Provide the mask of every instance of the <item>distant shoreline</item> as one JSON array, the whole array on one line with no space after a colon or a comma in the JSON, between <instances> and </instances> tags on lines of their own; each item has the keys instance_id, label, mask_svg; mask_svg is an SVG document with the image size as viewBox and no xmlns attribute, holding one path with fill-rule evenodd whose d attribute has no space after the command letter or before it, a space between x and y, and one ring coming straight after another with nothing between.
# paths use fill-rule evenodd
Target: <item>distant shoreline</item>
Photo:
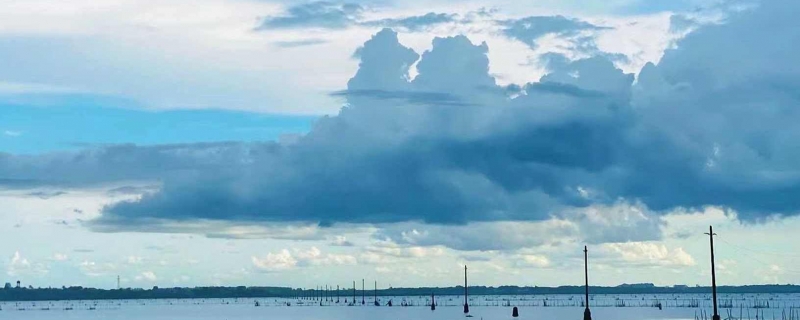
<instances>
[{"instance_id":1,"label":"distant shoreline","mask_svg":"<svg viewBox=\"0 0 800 320\"><path fill-rule=\"evenodd\" d=\"M287 287L240 287L229 287L161 288L143 289L139 288L101 289L77 287L57 288L10 288L0 289L0 301L12 302L21 301L101 300L185 299L222 299L245 298L298 298L320 296L320 291L295 289ZM610 287L590 286L590 293L595 294L710 294L712 288L700 286L682 286L660 287L649 284L635 284ZM470 293L476 295L540 295L583 294L584 286L534 287L502 286L498 287L469 286ZM724 294L785 294L800 293L800 285L749 285L747 286L718 286L718 292ZM463 286L441 288L394 288L377 290L377 296L427 296L433 294L437 296L457 296L463 294ZM344 298L352 296L353 288L339 290L339 297ZM328 297L336 297L336 290L328 290ZM366 296L372 296L376 292L372 290L366 290ZM360 289L356 291L356 296L363 295Z\"/></svg>"}]
</instances>

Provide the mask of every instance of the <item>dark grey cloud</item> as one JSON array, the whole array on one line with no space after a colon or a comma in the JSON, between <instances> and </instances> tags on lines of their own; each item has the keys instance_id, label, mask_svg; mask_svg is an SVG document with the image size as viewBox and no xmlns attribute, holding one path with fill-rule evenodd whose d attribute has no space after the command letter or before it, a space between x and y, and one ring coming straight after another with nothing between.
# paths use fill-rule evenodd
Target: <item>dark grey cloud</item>
<instances>
[{"instance_id":1,"label":"dark grey cloud","mask_svg":"<svg viewBox=\"0 0 800 320\"><path fill-rule=\"evenodd\" d=\"M276 29L308 28L342 29L350 26L359 19L364 9L361 5L354 3L340 3L324 1L318 1L316 2L304 3L288 7L284 15L265 18L257 29L261 30Z\"/></svg>"},{"instance_id":2,"label":"dark grey cloud","mask_svg":"<svg viewBox=\"0 0 800 320\"><path fill-rule=\"evenodd\" d=\"M412 221L436 225L507 221L546 221L558 217L581 223L571 212L596 206L609 206L624 198L654 212L676 208L718 205L739 210L739 218L753 222L771 214L794 215L800 211L800 130L796 124L800 118L800 66L798 60L800 29L789 28L800 8L798 3L765 2L758 11L744 12L722 25L703 27L669 50L659 64L645 66L634 86L632 75L619 71L606 56L574 61L551 55L548 66L550 72L538 82L512 88L520 95L509 98L509 88L498 86L488 72L487 44L474 44L464 36L434 39L432 49L421 54L401 45L392 30L382 30L358 50L359 69L342 95L348 104L338 115L321 118L309 133L290 144L248 143L193 144L152 147L123 146L103 147L72 153L32 156L0 155L0 178L76 185L124 180L159 180L163 188L138 200L109 206L92 226L100 230L173 230L165 226L195 220L234 222L306 222L325 227L339 223L387 223ZM640 239L657 230L658 224L644 222L592 234L592 241ZM396 98L431 92L459 98L468 104L422 103ZM453 238L453 247L474 248L481 244ZM417 62L418 74L412 81L408 76L410 67ZM628 235L630 229L650 230Z\"/></svg>"},{"instance_id":3,"label":"dark grey cloud","mask_svg":"<svg viewBox=\"0 0 800 320\"><path fill-rule=\"evenodd\" d=\"M32 192L28 192L27 196L36 197L45 200L67 194L67 192L63 191L36 191Z\"/></svg>"},{"instance_id":4,"label":"dark grey cloud","mask_svg":"<svg viewBox=\"0 0 800 320\"><path fill-rule=\"evenodd\" d=\"M235 142L224 142L220 143L179 144L144 147L131 144L106 146L100 146L75 152L52 153L43 155L14 155L0 152L0 186L23 188L39 186L81 186L123 181L158 181L182 176L187 178L196 175L202 175L203 170L212 170L227 162L231 164L241 161L245 154L239 154L250 152L249 147L257 148L259 152L268 152L273 148L279 147L276 143L270 142L259 144L247 144Z\"/></svg>"},{"instance_id":5,"label":"dark grey cloud","mask_svg":"<svg viewBox=\"0 0 800 320\"><path fill-rule=\"evenodd\" d=\"M533 16L525 18L498 21L499 25L503 26L503 33L507 36L525 43L535 49L537 40L546 35L551 34L555 34L566 37L572 37L578 35L584 31L596 31L608 28L595 25L581 20L559 16Z\"/></svg>"},{"instance_id":6,"label":"dark grey cloud","mask_svg":"<svg viewBox=\"0 0 800 320\"><path fill-rule=\"evenodd\" d=\"M451 94L440 92L426 92L404 91L369 90L343 90L331 93L331 96L345 97L350 99L367 98L378 100L394 100L409 104L430 105L465 105L470 104L459 97Z\"/></svg>"},{"instance_id":7,"label":"dark grey cloud","mask_svg":"<svg viewBox=\"0 0 800 320\"><path fill-rule=\"evenodd\" d=\"M139 195L144 194L150 192L154 192L158 190L158 186L150 185L146 185L144 186L123 186L110 189L106 193L111 196L128 195Z\"/></svg>"}]
</instances>

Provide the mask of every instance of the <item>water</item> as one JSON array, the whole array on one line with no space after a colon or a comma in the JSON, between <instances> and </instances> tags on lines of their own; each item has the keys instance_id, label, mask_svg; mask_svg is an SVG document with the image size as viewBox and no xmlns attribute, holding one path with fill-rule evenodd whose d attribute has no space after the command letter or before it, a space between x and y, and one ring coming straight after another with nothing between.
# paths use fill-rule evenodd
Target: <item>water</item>
<instances>
[{"instance_id":1,"label":"water","mask_svg":"<svg viewBox=\"0 0 800 320\"><path fill-rule=\"evenodd\" d=\"M231 299L187 299L14 302L0 302L0 319L48 320L53 319L118 319L122 320L145 319L257 319L332 320L414 319L429 320L466 319L462 310L463 297L453 296L437 297L436 312L429 309L430 297L379 297L382 307L374 307L372 298L367 296L365 305L360 305L361 297L357 297L358 305L348 306L344 304L345 297L340 297L340 303L315 301L291 299L247 298ZM600 320L694 319L705 311L707 319L711 314L711 300L709 295L593 295L590 301L593 319ZM537 295L533 296L476 296L470 298L471 319L511 319L512 306L519 307L520 317L515 319L583 319L582 297L578 295ZM781 319L782 313L800 310L800 294L724 294L720 296L722 317L753 319L759 314L759 319ZM391 298L394 307L384 306ZM662 310L657 309L658 302L662 305Z\"/></svg>"}]
</instances>

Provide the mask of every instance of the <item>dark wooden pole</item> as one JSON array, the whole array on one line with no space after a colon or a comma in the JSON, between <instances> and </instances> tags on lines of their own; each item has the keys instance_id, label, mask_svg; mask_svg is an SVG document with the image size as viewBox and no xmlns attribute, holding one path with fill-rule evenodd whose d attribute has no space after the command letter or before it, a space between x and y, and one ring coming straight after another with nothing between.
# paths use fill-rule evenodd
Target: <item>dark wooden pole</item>
<instances>
[{"instance_id":1,"label":"dark wooden pole","mask_svg":"<svg viewBox=\"0 0 800 320\"><path fill-rule=\"evenodd\" d=\"M467 267L465 264L465 280L464 291L465 295L464 300L464 308L463 312L466 314L469 313L468 296L468 290L467 271Z\"/></svg>"},{"instance_id":2,"label":"dark wooden pole","mask_svg":"<svg viewBox=\"0 0 800 320\"><path fill-rule=\"evenodd\" d=\"M711 265L712 283L713 314L712 320L720 320L720 317L718 313L717 297L717 293L715 273L715 268L714 247L713 236L715 235L713 232L713 227L710 225L708 234L710 238Z\"/></svg>"},{"instance_id":3,"label":"dark wooden pole","mask_svg":"<svg viewBox=\"0 0 800 320\"><path fill-rule=\"evenodd\" d=\"M585 245L584 251L585 265L585 303L584 320L591 320L591 312L589 306L589 295L588 272L588 249Z\"/></svg>"}]
</instances>

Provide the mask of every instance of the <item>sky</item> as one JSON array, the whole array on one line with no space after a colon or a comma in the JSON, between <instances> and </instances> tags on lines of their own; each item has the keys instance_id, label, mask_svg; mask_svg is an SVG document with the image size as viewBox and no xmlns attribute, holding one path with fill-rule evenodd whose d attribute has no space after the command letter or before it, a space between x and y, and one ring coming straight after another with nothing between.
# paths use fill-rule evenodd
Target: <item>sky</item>
<instances>
[{"instance_id":1,"label":"sky","mask_svg":"<svg viewBox=\"0 0 800 320\"><path fill-rule=\"evenodd\" d=\"M298 287L347 286L357 279L377 280L379 287L454 286L460 284L462 266L470 265L472 285L558 286L582 284L583 246L589 246L591 283L597 286L636 283L709 285L710 272L708 226L714 225L718 285L800 283L797 231L800 226L800 65L800 29L794 27L800 3L787 0L581 1L395 0L305 1L257 0L116 0L98 1L8 0L0 3L0 281L40 287L80 286L114 288L119 275L123 287L237 285Z\"/></svg>"}]
</instances>

